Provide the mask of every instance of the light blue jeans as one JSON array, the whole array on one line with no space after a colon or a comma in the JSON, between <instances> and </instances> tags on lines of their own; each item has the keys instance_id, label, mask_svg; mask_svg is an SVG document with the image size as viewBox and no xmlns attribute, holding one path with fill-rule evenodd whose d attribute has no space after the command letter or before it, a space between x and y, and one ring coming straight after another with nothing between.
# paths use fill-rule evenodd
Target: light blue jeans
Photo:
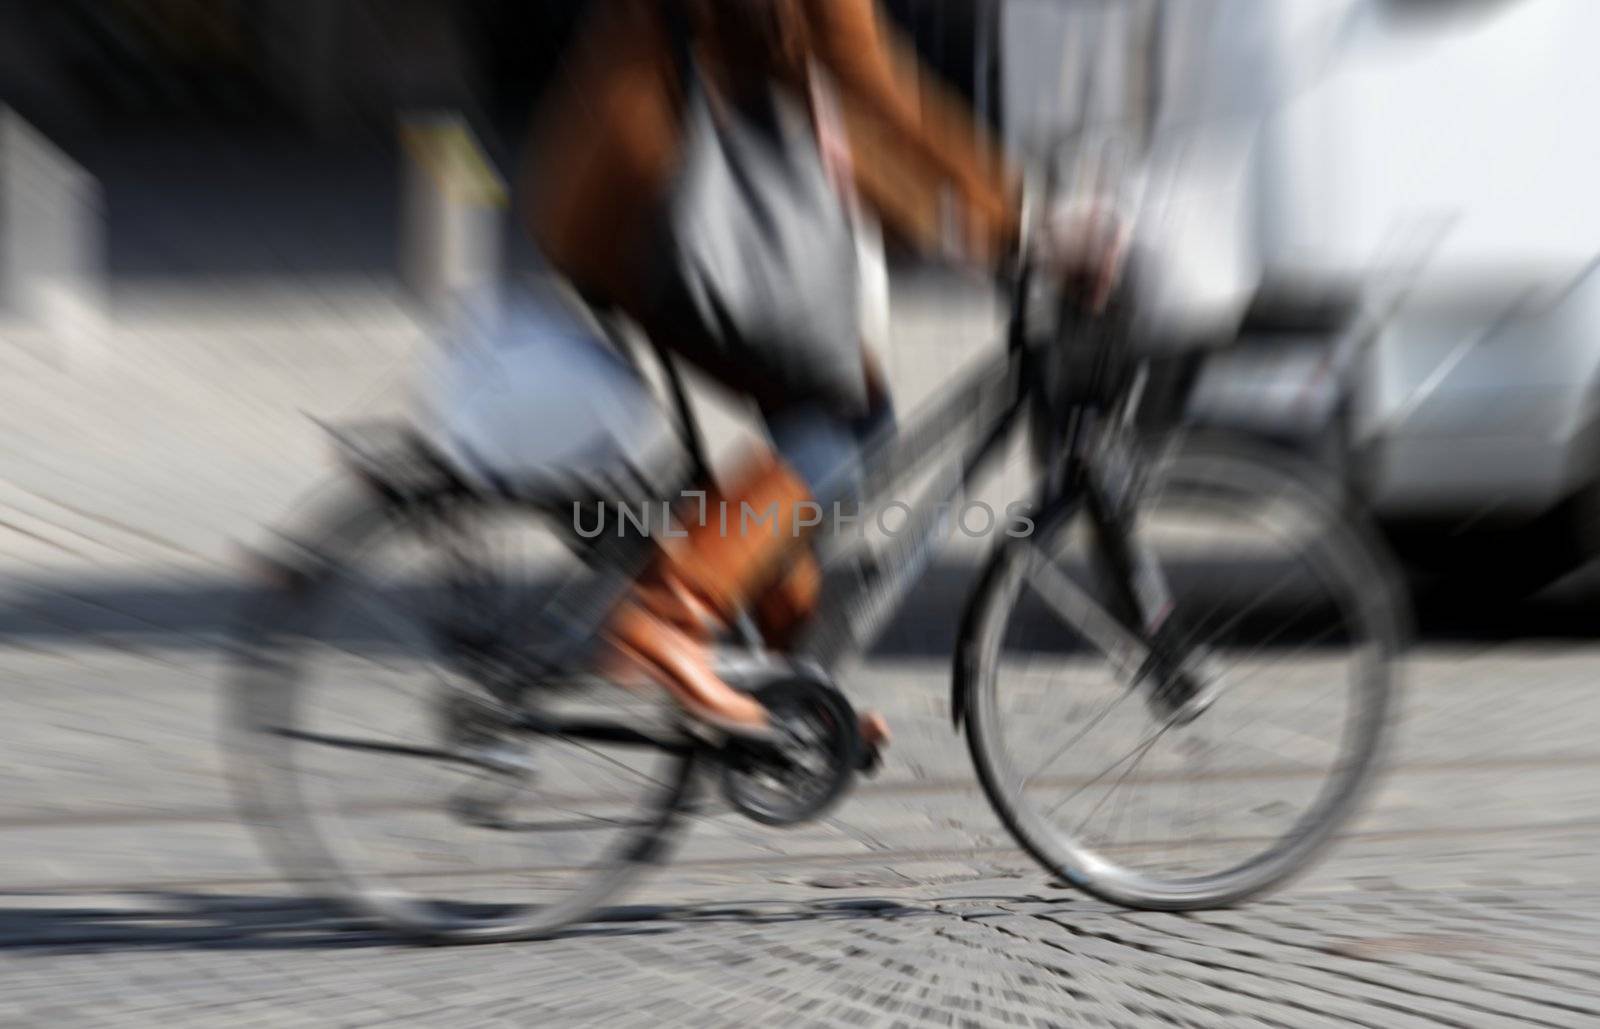
<instances>
[{"instance_id":1,"label":"light blue jeans","mask_svg":"<svg viewBox=\"0 0 1600 1029\"><path fill-rule=\"evenodd\" d=\"M806 483L815 501L825 508L855 490L859 482L862 447L875 433L895 423L894 406L885 399L874 411L858 419L845 419L816 403L801 402L764 412L767 429L778 453L793 471Z\"/></svg>"}]
</instances>

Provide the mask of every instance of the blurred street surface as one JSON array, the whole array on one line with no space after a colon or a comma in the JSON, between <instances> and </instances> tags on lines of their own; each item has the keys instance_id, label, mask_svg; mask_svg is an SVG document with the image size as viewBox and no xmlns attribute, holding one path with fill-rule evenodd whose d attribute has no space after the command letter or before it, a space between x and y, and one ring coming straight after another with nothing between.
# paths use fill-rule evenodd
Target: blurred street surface
<instances>
[{"instance_id":1,"label":"blurred street surface","mask_svg":"<svg viewBox=\"0 0 1600 1029\"><path fill-rule=\"evenodd\" d=\"M163 297L147 288L120 302L112 336L66 360L23 344L0 347L0 938L0 1025L433 1024L490 1025L953 1025L1586 1026L1600 1024L1600 641L1594 619L1600 579L1582 575L1528 604L1491 610L1434 603L1422 611L1390 775L1368 813L1327 862L1274 898L1239 910L1184 916L1117 911L1052 882L1013 846L984 801L948 712L948 645L978 555L954 548L872 656L844 682L859 704L883 709L897 734L885 771L823 825L770 831L717 811L698 818L676 859L596 924L556 941L466 949L419 949L359 931L279 883L230 807L219 744L223 638L242 591L240 549L332 468L314 416L333 419L400 412L420 333L382 282L322 283L315 290L269 284ZM913 402L965 355L949 353L985 316L920 315L915 304L896 307L902 334L889 360L901 394Z\"/></svg>"}]
</instances>

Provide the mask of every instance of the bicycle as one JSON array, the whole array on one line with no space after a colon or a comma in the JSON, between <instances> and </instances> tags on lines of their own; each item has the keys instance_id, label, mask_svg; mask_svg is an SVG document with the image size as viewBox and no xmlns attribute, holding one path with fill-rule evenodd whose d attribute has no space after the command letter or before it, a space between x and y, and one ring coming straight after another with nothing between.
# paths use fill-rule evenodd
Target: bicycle
<instances>
[{"instance_id":1,"label":"bicycle","mask_svg":"<svg viewBox=\"0 0 1600 1029\"><path fill-rule=\"evenodd\" d=\"M658 697L625 690L590 673L598 628L653 550L648 532L574 532L574 499L661 494L631 469L599 484L477 483L404 432L342 437L349 470L273 563L280 582L248 612L232 694L233 761L243 809L287 872L388 928L437 940L484 941L545 936L581 919L670 850L703 766L716 773L725 803L771 826L816 819L844 797L862 763L856 716L831 673L878 634L926 569L952 505L1024 427L1038 477L1029 513L1009 525L971 596L954 651L952 707L987 797L1018 843L1052 875L1117 905L1176 910L1235 904L1285 882L1325 849L1377 772L1402 638L1401 610L1384 555L1366 528L1312 472L1228 440L1187 437L1171 424L1177 400L1152 401L1154 360L1129 346L1124 316L1087 316L1022 262L1015 277L1006 346L901 430L869 444L852 495L858 520L919 474L933 479L881 547L822 530L826 600L810 631L788 655L767 653L749 619L742 620L723 673L766 703L779 730L767 741L736 740L681 723ZM700 451L693 413L671 362L665 366L688 456L669 478L688 482ZM1339 688L1331 715L1302 680L1331 671ZM1239 718L1250 683L1267 686L1262 714ZM539 569L521 576L510 547L527 539ZM1270 746L1235 739L1262 722L1283 735ZM406 547L423 562L414 572L390 559ZM381 689L404 679L413 707ZM1242 822L1222 828L1223 805L1242 808ZM1247 579L1289 568L1266 587ZM339 677L319 687L324 660ZM440 780L408 786L401 772Z\"/></svg>"}]
</instances>

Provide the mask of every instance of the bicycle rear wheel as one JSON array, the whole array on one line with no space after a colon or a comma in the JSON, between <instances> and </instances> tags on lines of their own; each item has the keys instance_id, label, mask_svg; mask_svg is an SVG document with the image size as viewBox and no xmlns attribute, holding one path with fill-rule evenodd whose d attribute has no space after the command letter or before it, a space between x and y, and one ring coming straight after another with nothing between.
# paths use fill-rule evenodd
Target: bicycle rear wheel
<instances>
[{"instance_id":1,"label":"bicycle rear wheel","mask_svg":"<svg viewBox=\"0 0 1600 1029\"><path fill-rule=\"evenodd\" d=\"M1122 654L1080 601L1106 599L1086 522L1066 509L1044 517L1031 538L1012 541L995 559L975 600L961 683L971 753L989 799L1020 843L1049 870L1102 899L1126 906L1172 910L1227 906L1271 889L1308 866L1351 815L1378 767L1402 630L1397 597L1382 554L1329 495L1278 459L1214 441L1185 443L1154 463L1136 506L1131 529L1164 569L1174 601L1168 624L1208 704L1177 713L1158 696L1157 679L1138 652Z\"/></svg>"},{"instance_id":2,"label":"bicycle rear wheel","mask_svg":"<svg viewBox=\"0 0 1600 1029\"><path fill-rule=\"evenodd\" d=\"M662 854L690 784L693 753L520 733L517 716L531 707L554 718L596 719L670 731L665 703L603 682L532 682L526 640L536 629L541 602L594 573L568 547L559 528L523 506L472 496L430 498L398 507L374 490L348 490L314 518L306 573L264 598L248 620L232 686L231 758L244 812L288 875L390 929L445 941L495 941L545 935L589 914Z\"/></svg>"}]
</instances>

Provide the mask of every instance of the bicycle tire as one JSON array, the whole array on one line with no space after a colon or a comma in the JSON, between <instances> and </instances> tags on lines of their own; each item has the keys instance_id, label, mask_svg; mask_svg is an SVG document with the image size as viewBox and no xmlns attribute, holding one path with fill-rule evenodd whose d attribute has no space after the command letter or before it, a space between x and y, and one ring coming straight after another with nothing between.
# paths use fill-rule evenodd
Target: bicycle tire
<instances>
[{"instance_id":1,"label":"bicycle tire","mask_svg":"<svg viewBox=\"0 0 1600 1029\"><path fill-rule=\"evenodd\" d=\"M690 790L695 761L692 748L662 755L665 771L645 792L638 813L590 865L572 872L572 890L554 902L482 906L432 902L396 889L392 880L355 865L329 837L338 831L308 799L308 782L295 748L315 746L294 735L306 702L306 659L318 627L327 624L337 582L385 532L407 523L408 511L425 510L444 495L395 497L347 477L313 507L302 528L290 534L296 542L281 581L251 600L239 631L225 704L227 757L237 805L270 858L292 882L340 906L361 920L403 935L450 943L489 942L545 937L584 919L669 853ZM457 494L449 502L483 509L508 502ZM507 874L538 879L539 870L512 868Z\"/></svg>"},{"instance_id":2,"label":"bicycle tire","mask_svg":"<svg viewBox=\"0 0 1600 1029\"><path fill-rule=\"evenodd\" d=\"M969 750L987 798L1014 838L1047 871L1102 900L1127 907L1162 910L1187 910L1230 906L1265 893L1304 871L1320 856L1355 811L1379 771L1397 673L1396 659L1407 631L1389 560L1371 534L1310 471L1262 449L1232 439L1193 439L1172 450L1151 477L1168 488L1177 483L1267 497L1309 515L1319 531L1306 537L1308 565L1336 588L1341 612L1353 613L1352 624L1371 653L1350 682L1352 701L1341 735L1339 771L1284 836L1272 839L1265 848L1210 874L1158 876L1132 869L1110 856L1112 844L1099 851L1073 833L1061 832L1028 795L1030 777L1020 777L1013 764L1016 741L1006 737L1000 705L1002 651L1030 561L1077 520L1077 510L1064 506L1044 513L1034 537L1009 541L992 559L969 608L969 633L957 655L955 696L965 725ZM1151 743L1119 777L1120 783L1149 752ZM1151 846L1151 841L1135 840L1126 847ZM1074 778L1064 785L1090 788ZM1164 783L1151 775L1158 791Z\"/></svg>"}]
</instances>

